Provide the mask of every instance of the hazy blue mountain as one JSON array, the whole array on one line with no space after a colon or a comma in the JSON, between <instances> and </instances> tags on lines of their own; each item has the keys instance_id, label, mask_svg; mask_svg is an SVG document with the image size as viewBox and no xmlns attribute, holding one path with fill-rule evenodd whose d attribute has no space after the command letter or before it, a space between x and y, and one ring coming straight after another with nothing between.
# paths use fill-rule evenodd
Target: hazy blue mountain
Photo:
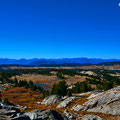
<instances>
[{"instance_id":1,"label":"hazy blue mountain","mask_svg":"<svg viewBox=\"0 0 120 120\"><path fill-rule=\"evenodd\" d=\"M98 64L106 62L116 62L120 61L120 59L105 59L91 58L68 58L54 59L36 59L38 58L30 59L12 59L4 58L0 58L0 65L5 64L9 65L11 64L26 65L36 65L34 66L49 64L47 65L52 64L62 64L69 63L84 64Z\"/></svg>"}]
</instances>

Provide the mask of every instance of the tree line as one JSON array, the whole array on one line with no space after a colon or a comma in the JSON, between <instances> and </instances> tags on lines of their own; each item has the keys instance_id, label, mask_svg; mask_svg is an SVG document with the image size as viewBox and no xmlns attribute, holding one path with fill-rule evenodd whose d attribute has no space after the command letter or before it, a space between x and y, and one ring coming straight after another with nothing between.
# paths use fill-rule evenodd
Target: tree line
<instances>
[{"instance_id":1,"label":"tree line","mask_svg":"<svg viewBox=\"0 0 120 120\"><path fill-rule=\"evenodd\" d=\"M58 94L56 95L67 96L65 95L71 96L73 92L74 93L79 93L91 91L93 90L91 86L92 85L89 85L86 81L84 82L78 82L75 84L74 85L72 89L69 89L67 84L66 81L62 80L64 81L60 81L57 85L55 82L52 88L51 93L52 94Z\"/></svg>"}]
</instances>

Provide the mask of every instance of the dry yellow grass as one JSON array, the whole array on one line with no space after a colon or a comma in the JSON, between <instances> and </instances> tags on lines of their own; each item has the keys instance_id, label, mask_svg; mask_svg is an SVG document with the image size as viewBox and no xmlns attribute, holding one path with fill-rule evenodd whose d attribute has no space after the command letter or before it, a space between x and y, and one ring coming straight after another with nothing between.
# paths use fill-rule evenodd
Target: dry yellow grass
<instances>
[{"instance_id":1,"label":"dry yellow grass","mask_svg":"<svg viewBox=\"0 0 120 120\"><path fill-rule=\"evenodd\" d=\"M114 70L120 70L120 65L116 65L118 64L110 66L98 65L94 65L86 66L72 67L20 67L22 66L18 67L16 66L2 67L2 69L6 70L10 69L8 70L12 69L10 70L21 69L84 69L82 70L87 69L85 70L94 69L101 69Z\"/></svg>"},{"instance_id":2,"label":"dry yellow grass","mask_svg":"<svg viewBox=\"0 0 120 120\"><path fill-rule=\"evenodd\" d=\"M29 109L29 106L33 105L32 106L30 109L27 110L30 110L38 107L36 105L38 104L35 102L40 101L42 101L42 94L38 93L40 92L33 91L29 89L25 89L24 87L20 88L21 87L16 87L11 89L10 89L6 91L2 91L1 96L2 94L2 99L7 98L8 98L10 102L15 104L16 105L27 106Z\"/></svg>"},{"instance_id":3,"label":"dry yellow grass","mask_svg":"<svg viewBox=\"0 0 120 120\"><path fill-rule=\"evenodd\" d=\"M36 84L44 84L49 87L51 88L55 82L56 83L57 83L63 79L59 79L56 75L52 75L50 76L46 75L32 74L24 75L24 74L20 76L17 75L16 78L19 80L25 80L30 81L31 80ZM72 77L70 76L64 76L66 77L65 81L66 81L68 85L70 85L80 81L83 82L81 81L85 81L85 78L87 77L83 76L76 75ZM16 77L14 76L10 79L14 79Z\"/></svg>"}]
</instances>

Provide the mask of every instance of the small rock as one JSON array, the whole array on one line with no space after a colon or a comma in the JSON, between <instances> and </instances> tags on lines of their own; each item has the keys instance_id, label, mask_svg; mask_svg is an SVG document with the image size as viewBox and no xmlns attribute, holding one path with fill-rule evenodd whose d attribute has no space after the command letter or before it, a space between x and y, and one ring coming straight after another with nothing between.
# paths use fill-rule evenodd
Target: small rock
<instances>
[{"instance_id":1,"label":"small rock","mask_svg":"<svg viewBox=\"0 0 120 120\"><path fill-rule=\"evenodd\" d=\"M37 104L40 104L42 102L37 102Z\"/></svg>"}]
</instances>

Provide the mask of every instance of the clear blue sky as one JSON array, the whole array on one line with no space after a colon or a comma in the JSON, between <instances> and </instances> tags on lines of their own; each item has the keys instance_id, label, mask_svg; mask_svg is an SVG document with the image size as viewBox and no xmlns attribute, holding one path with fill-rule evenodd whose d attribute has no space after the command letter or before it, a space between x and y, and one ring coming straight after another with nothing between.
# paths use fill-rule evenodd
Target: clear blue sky
<instances>
[{"instance_id":1,"label":"clear blue sky","mask_svg":"<svg viewBox=\"0 0 120 120\"><path fill-rule=\"evenodd\" d=\"M100 58L120 58L120 8L118 5L120 0L0 0L0 57L7 58L63 58L61 57L68 58L77 57Z\"/></svg>"}]
</instances>

